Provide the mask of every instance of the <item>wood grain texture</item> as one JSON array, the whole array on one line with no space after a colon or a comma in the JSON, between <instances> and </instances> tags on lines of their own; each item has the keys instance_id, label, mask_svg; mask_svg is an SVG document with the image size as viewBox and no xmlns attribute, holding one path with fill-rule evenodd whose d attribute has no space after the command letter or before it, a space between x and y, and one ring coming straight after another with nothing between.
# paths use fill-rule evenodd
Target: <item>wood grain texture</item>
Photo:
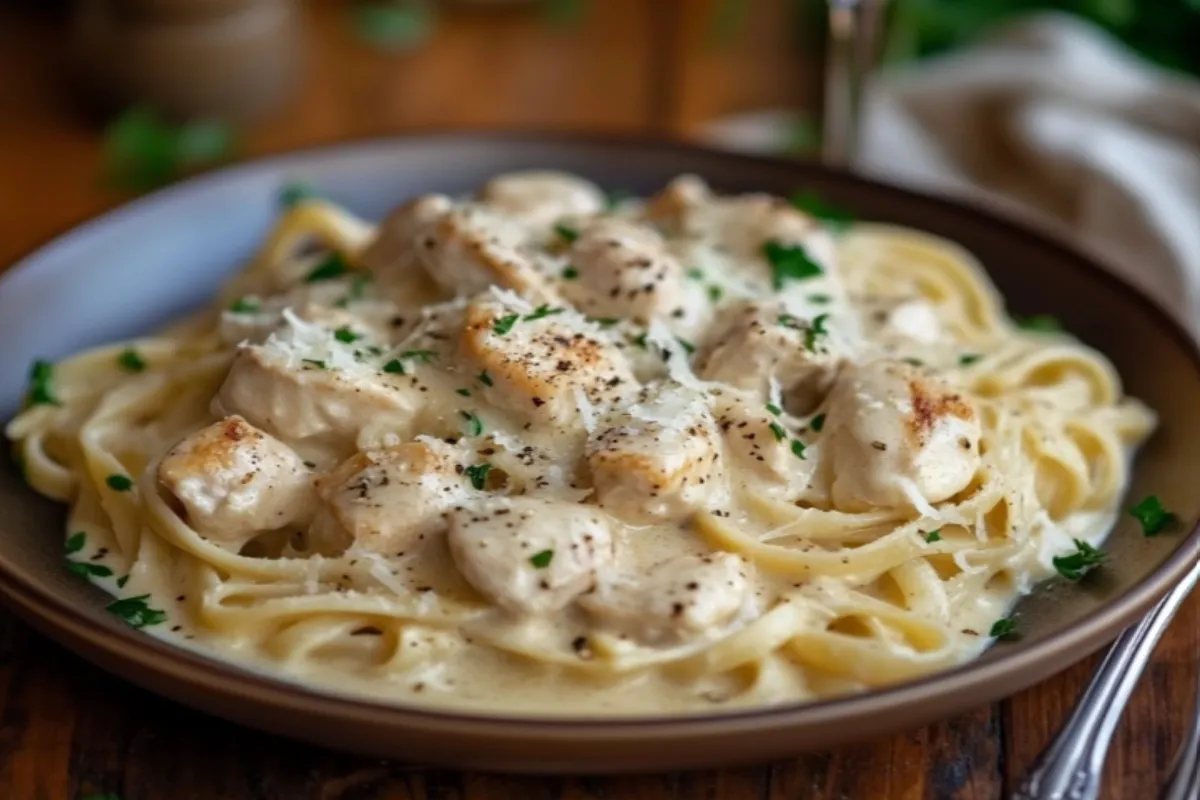
<instances>
[{"instance_id":1,"label":"wood grain texture","mask_svg":"<svg viewBox=\"0 0 1200 800\"><path fill-rule=\"evenodd\" d=\"M340 754L254 732L180 707L110 677L0 613L0 799L74 800L107 791L125 800L459 800L665 800L671 798L754 800L828 799L991 800L1003 797L1061 724L1089 676L1094 658L1002 704L981 708L940 724L833 753L744 768L621 778L530 778L454 772ZM809 103L814 96L813 59L797 52L784 12L790 0L763 0L748 25L751 36L722 51L703 41L712 0L606 0L595 2L583 27L555 31L522 11L454 10L427 46L410 55L385 55L365 49L346 32L342 4L324 0L306 6L311 49L309 72L301 93L285 111L246 130L242 153L248 156L362 136L441 126L477 126L689 133L713 115L757 107ZM98 183L101 148L98 130L77 114L63 91L63 31L50 19L0 11L0 266L6 265L53 235L128 198ZM1192 708L1200 609L1195 599L1185 607L1133 699L1108 761L1106 798L1153 798L1168 769Z\"/></svg>"}]
</instances>

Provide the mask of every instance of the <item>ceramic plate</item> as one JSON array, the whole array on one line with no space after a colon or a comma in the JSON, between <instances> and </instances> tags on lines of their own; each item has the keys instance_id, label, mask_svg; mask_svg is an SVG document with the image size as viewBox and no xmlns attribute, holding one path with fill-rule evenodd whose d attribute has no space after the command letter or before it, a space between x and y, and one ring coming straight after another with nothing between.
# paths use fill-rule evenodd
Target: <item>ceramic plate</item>
<instances>
[{"instance_id":1,"label":"ceramic plate","mask_svg":"<svg viewBox=\"0 0 1200 800\"><path fill-rule=\"evenodd\" d=\"M895 222L950 237L980 257L1015 313L1055 313L1074 333L1112 358L1130 391L1161 413L1161 428L1138 457L1129 496L1159 494L1184 522L1177 531L1146 540L1133 519L1124 514L1108 544L1112 562L1083 586L1053 584L1021 603L1022 637L991 649L982 659L934 677L847 699L696 717L628 721L485 716L376 704L303 687L178 650L127 627L102 609L107 598L63 569L63 510L24 487L14 469L0 469L0 595L27 621L89 660L149 690L244 724L347 750L466 767L545 772L612 772L716 765L773 758L875 736L979 706L1045 678L1111 640L1179 579L1200 550L1195 524L1200 501L1200 360L1188 336L1147 298L1046 233L994 217L979 209L874 183L814 165L768 160L677 145L505 135L447 135L385 140L339 146L239 165L157 192L75 229L28 257L0 279L0 409L9 415L19 402L30 360L57 357L103 341L140 334L209 299L221 278L246 261L276 215L278 191L286 182L303 179L359 214L376 219L399 201L423 191L465 192L496 172L546 166L578 172L608 187L647 193L681 172L696 172L722 190L764 190L785 195L798 187L814 189L863 218Z\"/></svg>"}]
</instances>

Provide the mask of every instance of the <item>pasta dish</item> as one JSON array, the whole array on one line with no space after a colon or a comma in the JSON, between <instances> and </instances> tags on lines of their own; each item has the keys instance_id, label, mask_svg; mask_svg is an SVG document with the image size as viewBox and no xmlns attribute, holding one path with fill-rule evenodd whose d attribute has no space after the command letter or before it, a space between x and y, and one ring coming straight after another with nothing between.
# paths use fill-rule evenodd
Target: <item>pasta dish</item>
<instances>
[{"instance_id":1,"label":"pasta dish","mask_svg":"<svg viewBox=\"0 0 1200 800\"><path fill-rule=\"evenodd\" d=\"M147 632L255 670L384 701L539 714L662 714L805 701L897 683L963 663L1015 629L1011 606L1037 583L1057 575L1074 581L1104 560L1099 546L1117 515L1132 453L1156 425L1152 411L1124 395L1112 364L1043 317L1014 321L978 262L956 244L916 230L849 220L811 198L719 194L695 176L681 176L647 199L611 197L586 180L560 172L532 171L498 175L468 197L417 196L374 225L315 195L291 191L271 234L210 307L153 335L34 365L27 405L6 427L29 484L68 506L66 567L114 595L110 610Z\"/></svg>"}]
</instances>

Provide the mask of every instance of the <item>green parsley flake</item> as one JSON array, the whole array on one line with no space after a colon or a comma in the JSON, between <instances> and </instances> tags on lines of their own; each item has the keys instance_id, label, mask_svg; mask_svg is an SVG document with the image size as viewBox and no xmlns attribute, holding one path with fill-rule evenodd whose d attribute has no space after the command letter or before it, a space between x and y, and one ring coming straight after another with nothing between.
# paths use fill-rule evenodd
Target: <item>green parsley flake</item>
<instances>
[{"instance_id":1,"label":"green parsley flake","mask_svg":"<svg viewBox=\"0 0 1200 800\"><path fill-rule=\"evenodd\" d=\"M1177 524L1178 519L1175 514L1167 510L1157 495L1149 495L1129 509L1129 513L1140 522L1144 536L1152 537Z\"/></svg>"},{"instance_id":2,"label":"green parsley flake","mask_svg":"<svg viewBox=\"0 0 1200 800\"><path fill-rule=\"evenodd\" d=\"M370 272L359 272L352 278L347 295L339 300L335 305L340 308L345 308L352 302L360 301L365 298L366 287L374 277Z\"/></svg>"},{"instance_id":3,"label":"green parsley flake","mask_svg":"<svg viewBox=\"0 0 1200 800\"><path fill-rule=\"evenodd\" d=\"M820 433L825 423L826 415L823 413L812 418L808 426L815 432Z\"/></svg>"},{"instance_id":4,"label":"green parsley flake","mask_svg":"<svg viewBox=\"0 0 1200 800\"><path fill-rule=\"evenodd\" d=\"M123 576L116 581L118 588L124 588L128 582L131 576L128 574Z\"/></svg>"},{"instance_id":5,"label":"green parsley flake","mask_svg":"<svg viewBox=\"0 0 1200 800\"><path fill-rule=\"evenodd\" d=\"M568 266L561 271L561 278L565 280L576 280L580 274L577 268L573 266Z\"/></svg>"},{"instance_id":6,"label":"green parsley flake","mask_svg":"<svg viewBox=\"0 0 1200 800\"><path fill-rule=\"evenodd\" d=\"M494 385L494 381L486 370L477 375L479 381L486 386L490 387Z\"/></svg>"},{"instance_id":7,"label":"green parsley flake","mask_svg":"<svg viewBox=\"0 0 1200 800\"><path fill-rule=\"evenodd\" d=\"M916 358L910 357L906 357L900 360L915 367L923 367L925 363L921 360Z\"/></svg>"},{"instance_id":8,"label":"green parsley flake","mask_svg":"<svg viewBox=\"0 0 1200 800\"><path fill-rule=\"evenodd\" d=\"M689 356L695 353L696 347L691 343L681 338L677 337L675 338L678 343Z\"/></svg>"},{"instance_id":9,"label":"green parsley flake","mask_svg":"<svg viewBox=\"0 0 1200 800\"><path fill-rule=\"evenodd\" d=\"M465 473L473 486L476 490L485 490L488 473L492 470L492 465L486 461L476 465L470 466L465 469Z\"/></svg>"},{"instance_id":10,"label":"green parsley flake","mask_svg":"<svg viewBox=\"0 0 1200 800\"><path fill-rule=\"evenodd\" d=\"M107 477L105 481L108 487L115 491L122 492L128 492L133 488L134 484L133 480L128 476L120 474L112 474Z\"/></svg>"},{"instance_id":11,"label":"green parsley flake","mask_svg":"<svg viewBox=\"0 0 1200 800\"><path fill-rule=\"evenodd\" d=\"M704 281L705 276L702 270L695 268L693 268L686 271L686 276L690 279L697 281Z\"/></svg>"},{"instance_id":12,"label":"green parsley flake","mask_svg":"<svg viewBox=\"0 0 1200 800\"><path fill-rule=\"evenodd\" d=\"M466 397L470 397L471 395L469 390L465 388L459 388L454 391L461 396Z\"/></svg>"},{"instance_id":13,"label":"green parsley flake","mask_svg":"<svg viewBox=\"0 0 1200 800\"><path fill-rule=\"evenodd\" d=\"M1059 332L1063 330L1061 323L1056 317L1046 314L1040 314L1013 318L1019 328L1030 332L1043 333L1048 333Z\"/></svg>"},{"instance_id":14,"label":"green parsley flake","mask_svg":"<svg viewBox=\"0 0 1200 800\"><path fill-rule=\"evenodd\" d=\"M1057 556L1052 559L1052 563L1060 575L1070 581L1078 581L1091 571L1105 562L1109 556L1103 551L1095 548L1086 542L1078 539L1073 539L1077 551L1065 556Z\"/></svg>"},{"instance_id":15,"label":"green parsley flake","mask_svg":"<svg viewBox=\"0 0 1200 800\"><path fill-rule=\"evenodd\" d=\"M855 221L855 217L849 212L827 202L811 189L794 193L789 199L790 204L794 207L807 213L825 223L836 232L840 232L847 228Z\"/></svg>"},{"instance_id":16,"label":"green parsley flake","mask_svg":"<svg viewBox=\"0 0 1200 800\"><path fill-rule=\"evenodd\" d=\"M260 302L256 299L244 297L236 300L230 305L229 310L234 313L244 314L255 313L259 311L261 307Z\"/></svg>"},{"instance_id":17,"label":"green parsley flake","mask_svg":"<svg viewBox=\"0 0 1200 800\"><path fill-rule=\"evenodd\" d=\"M816 352L818 339L828 334L826 324L829 318L829 314L824 313L816 316L811 323L805 332L805 347L811 352Z\"/></svg>"},{"instance_id":18,"label":"green parsley flake","mask_svg":"<svg viewBox=\"0 0 1200 800\"><path fill-rule=\"evenodd\" d=\"M941 540L940 528L926 532L920 532L925 542L931 544Z\"/></svg>"},{"instance_id":19,"label":"green parsley flake","mask_svg":"<svg viewBox=\"0 0 1200 800\"><path fill-rule=\"evenodd\" d=\"M164 611L151 608L147 602L150 598L149 594L120 599L106 606L106 610L112 612L134 628L138 628L156 625L166 621L167 616Z\"/></svg>"},{"instance_id":20,"label":"green parsley flake","mask_svg":"<svg viewBox=\"0 0 1200 800\"><path fill-rule=\"evenodd\" d=\"M806 459L805 453L806 445L801 441L797 439L792 440L790 449L793 454L802 460Z\"/></svg>"},{"instance_id":21,"label":"green parsley flake","mask_svg":"<svg viewBox=\"0 0 1200 800\"><path fill-rule=\"evenodd\" d=\"M554 226L554 232L568 243L572 243L578 239L579 233L577 229L561 223Z\"/></svg>"},{"instance_id":22,"label":"green parsley flake","mask_svg":"<svg viewBox=\"0 0 1200 800\"><path fill-rule=\"evenodd\" d=\"M410 360L415 360L421 363L429 364L436 358L436 354L430 350L408 350L399 354L399 359Z\"/></svg>"},{"instance_id":23,"label":"green parsley flake","mask_svg":"<svg viewBox=\"0 0 1200 800\"><path fill-rule=\"evenodd\" d=\"M958 362L960 366L968 366L977 362L984 357L980 354L964 354L959 357Z\"/></svg>"},{"instance_id":24,"label":"green parsley flake","mask_svg":"<svg viewBox=\"0 0 1200 800\"><path fill-rule=\"evenodd\" d=\"M88 561L77 561L67 560L66 565L67 570L73 574L84 578L93 577L111 577L114 573L109 567L96 563Z\"/></svg>"},{"instance_id":25,"label":"green parsley flake","mask_svg":"<svg viewBox=\"0 0 1200 800\"><path fill-rule=\"evenodd\" d=\"M554 550L547 549L539 552L530 557L530 562L536 569L543 569L548 567L553 560Z\"/></svg>"},{"instance_id":26,"label":"green parsley flake","mask_svg":"<svg viewBox=\"0 0 1200 800\"><path fill-rule=\"evenodd\" d=\"M557 308L551 307L547 304L542 304L535 309L532 313L522 317L522 321L534 321L554 315L565 313L565 308Z\"/></svg>"},{"instance_id":27,"label":"green parsley flake","mask_svg":"<svg viewBox=\"0 0 1200 800\"><path fill-rule=\"evenodd\" d=\"M1017 637L1015 616L1009 616L998 619L992 626L989 632L989 637L1000 639L1009 639Z\"/></svg>"},{"instance_id":28,"label":"green parsley flake","mask_svg":"<svg viewBox=\"0 0 1200 800\"><path fill-rule=\"evenodd\" d=\"M339 341L345 343L352 343L362 338L362 335L355 333L348 325L338 328L334 333L334 337Z\"/></svg>"},{"instance_id":29,"label":"green parsley flake","mask_svg":"<svg viewBox=\"0 0 1200 800\"><path fill-rule=\"evenodd\" d=\"M65 553L69 555L79 552L84 548L86 541L86 533L82 531L74 533L68 537L65 546Z\"/></svg>"},{"instance_id":30,"label":"green parsley flake","mask_svg":"<svg viewBox=\"0 0 1200 800\"><path fill-rule=\"evenodd\" d=\"M606 211L610 213L618 209L621 204L630 200L634 197L631 193L626 190L621 190L617 189L606 193Z\"/></svg>"},{"instance_id":31,"label":"green parsley flake","mask_svg":"<svg viewBox=\"0 0 1200 800\"><path fill-rule=\"evenodd\" d=\"M304 201L315 199L319 196L315 189L310 185L300 181L288 182L280 191L278 198L279 205L285 209L289 209Z\"/></svg>"},{"instance_id":32,"label":"green parsley flake","mask_svg":"<svg viewBox=\"0 0 1200 800\"><path fill-rule=\"evenodd\" d=\"M817 293L819 294L812 294L807 296L807 300L811 303L819 305L824 305L828 304L832 301L832 297L830 295Z\"/></svg>"},{"instance_id":33,"label":"green parsley flake","mask_svg":"<svg viewBox=\"0 0 1200 800\"><path fill-rule=\"evenodd\" d=\"M706 291L710 302L714 303L719 303L723 297L724 291L720 286L714 285L708 285Z\"/></svg>"},{"instance_id":34,"label":"green parsley flake","mask_svg":"<svg viewBox=\"0 0 1200 800\"><path fill-rule=\"evenodd\" d=\"M327 365L324 360L312 359L301 359L302 364L306 364L318 369L327 369Z\"/></svg>"},{"instance_id":35,"label":"green parsley flake","mask_svg":"<svg viewBox=\"0 0 1200 800\"><path fill-rule=\"evenodd\" d=\"M776 441L781 441L786 438L787 435L785 430L781 425L776 422L771 422L768 426L775 437Z\"/></svg>"},{"instance_id":36,"label":"green parsley flake","mask_svg":"<svg viewBox=\"0 0 1200 800\"><path fill-rule=\"evenodd\" d=\"M406 375L407 373L403 364L399 359L393 359L384 364L383 369L384 373Z\"/></svg>"},{"instance_id":37,"label":"green parsley flake","mask_svg":"<svg viewBox=\"0 0 1200 800\"><path fill-rule=\"evenodd\" d=\"M782 412L782 410L779 406L772 404L768 404L765 406L768 412L775 416L779 416Z\"/></svg>"},{"instance_id":38,"label":"green parsley flake","mask_svg":"<svg viewBox=\"0 0 1200 800\"><path fill-rule=\"evenodd\" d=\"M786 245L775 240L771 240L764 243L762 252L772 270L772 285L775 290L781 290L787 281L799 281L821 276L824 272L821 266L810 257L803 245Z\"/></svg>"},{"instance_id":39,"label":"green parsley flake","mask_svg":"<svg viewBox=\"0 0 1200 800\"><path fill-rule=\"evenodd\" d=\"M476 414L465 411L460 411L459 414L467 422L467 435L476 437L482 434L483 430L483 424Z\"/></svg>"},{"instance_id":40,"label":"green parsley flake","mask_svg":"<svg viewBox=\"0 0 1200 800\"><path fill-rule=\"evenodd\" d=\"M642 333L632 339L632 343L639 348L645 350L647 349L647 333Z\"/></svg>"},{"instance_id":41,"label":"green parsley flake","mask_svg":"<svg viewBox=\"0 0 1200 800\"><path fill-rule=\"evenodd\" d=\"M519 314L510 314L497 319L493 324L493 332L502 336L510 332L513 327L520 318Z\"/></svg>"},{"instance_id":42,"label":"green parsley flake","mask_svg":"<svg viewBox=\"0 0 1200 800\"><path fill-rule=\"evenodd\" d=\"M313 283L337 278L345 274L349 268L341 253L333 252L320 262L304 279L305 283Z\"/></svg>"},{"instance_id":43,"label":"green parsley flake","mask_svg":"<svg viewBox=\"0 0 1200 800\"><path fill-rule=\"evenodd\" d=\"M61 405L53 390L53 376L54 366L52 362L37 359L31 366L29 378L30 384L28 399L30 405Z\"/></svg>"},{"instance_id":44,"label":"green parsley flake","mask_svg":"<svg viewBox=\"0 0 1200 800\"><path fill-rule=\"evenodd\" d=\"M596 318L591 320L593 322L603 329L610 328L615 326L622 321L618 318Z\"/></svg>"}]
</instances>

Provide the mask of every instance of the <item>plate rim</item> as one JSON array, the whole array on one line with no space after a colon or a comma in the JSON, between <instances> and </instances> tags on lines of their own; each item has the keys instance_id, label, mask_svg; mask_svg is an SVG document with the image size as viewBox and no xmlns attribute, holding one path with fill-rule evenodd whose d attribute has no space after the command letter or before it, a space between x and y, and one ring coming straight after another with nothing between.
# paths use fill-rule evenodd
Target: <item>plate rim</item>
<instances>
[{"instance_id":1,"label":"plate rim","mask_svg":"<svg viewBox=\"0 0 1200 800\"><path fill-rule=\"evenodd\" d=\"M467 728L477 734L523 731L575 740L676 734L692 737L825 723L872 716L899 707L915 706L976 688L980 700L1009 695L1014 676L1027 676L1023 686L1039 681L1110 642L1172 587L1200 556L1200 525L1198 521L1160 565L1114 600L1095 609L1060 634L986 661L973 660L915 680L847 696L699 714L628 717L581 715L547 717L513 713L486 713L370 700L263 673L170 644L158 638L121 625L94 627L70 601L40 586L12 564L0 542L0 596L23 617L30 615L51 628L50 637L60 641L77 637L113 658L229 698L253 696L256 702L310 716L350 718L388 727L413 722L446 730ZM639 150L667 150L695 157L749 163L817 176L974 217L1010 238L1017 237L1054 252L1055 259L1072 261L1091 279L1105 281L1150 313L1162 329L1176 339L1200 375L1200 347L1179 319L1149 294L1105 266L1103 260L1071 238L1063 225L1002 202L993 204L976 197L958 197L913 188L812 161L747 154L664 137L618 134L432 128L293 149L229 164L142 195L54 234L0 274L0 292L6 292L56 249L105 225L176 195L184 195L244 173L285 170L314 159L380 153L422 142L534 143ZM1003 692L987 692L984 687L1002 685Z\"/></svg>"}]
</instances>

